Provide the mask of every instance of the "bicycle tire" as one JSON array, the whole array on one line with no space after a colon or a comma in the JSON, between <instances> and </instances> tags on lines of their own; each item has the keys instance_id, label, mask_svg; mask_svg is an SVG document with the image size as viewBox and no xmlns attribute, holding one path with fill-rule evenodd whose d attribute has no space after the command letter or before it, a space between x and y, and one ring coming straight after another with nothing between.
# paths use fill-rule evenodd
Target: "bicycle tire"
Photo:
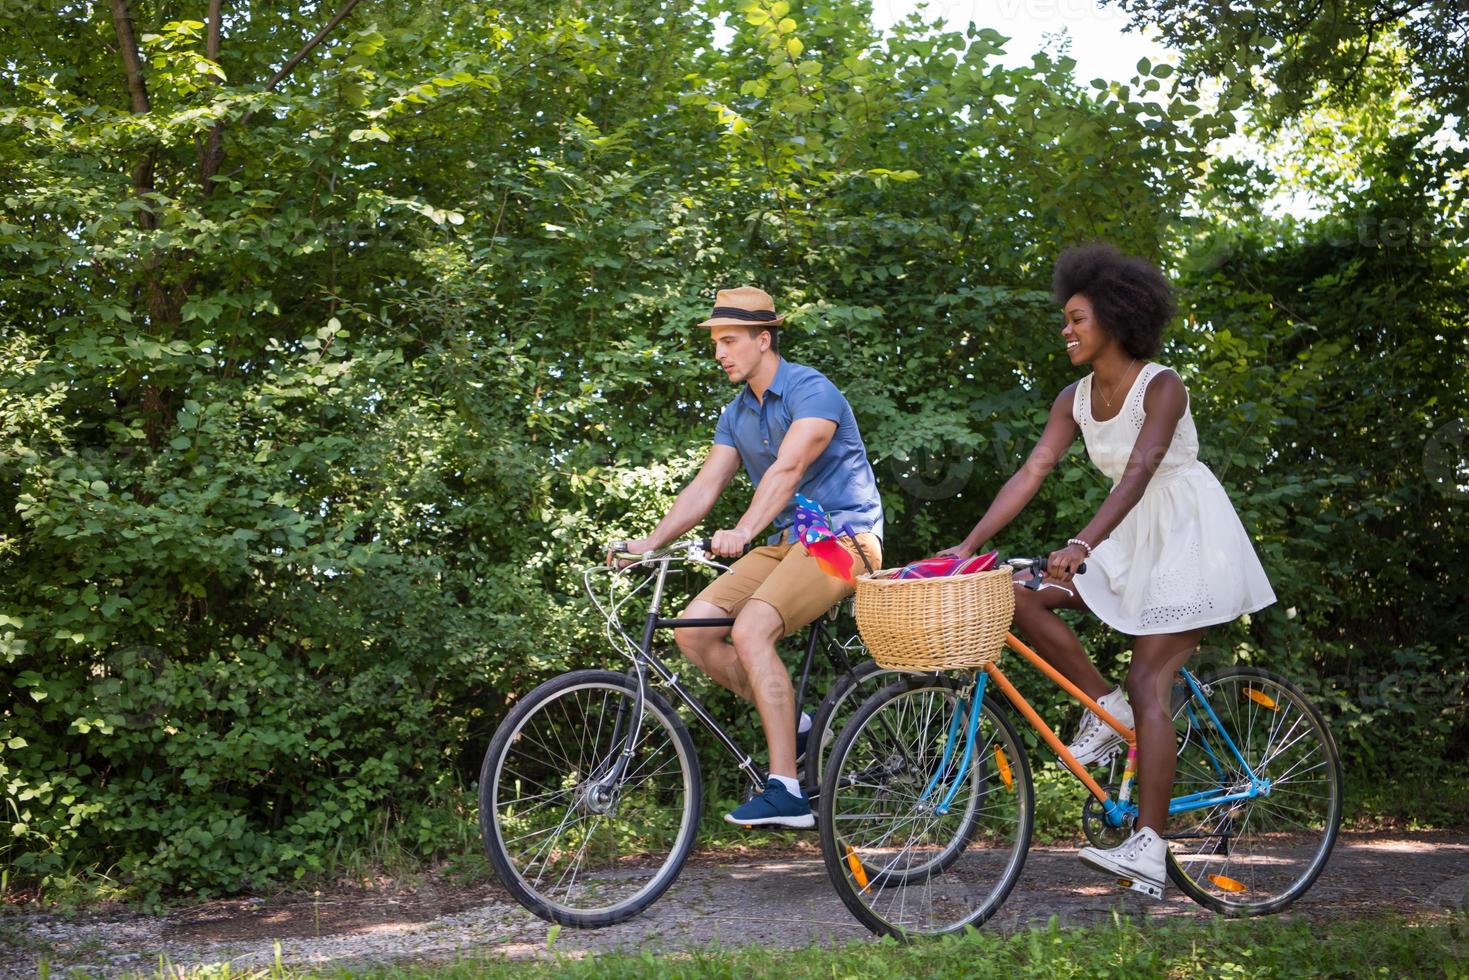
<instances>
[{"instance_id":1,"label":"bicycle tire","mask_svg":"<svg viewBox=\"0 0 1469 980\"><path fill-rule=\"evenodd\" d=\"M1005 709L990 696L984 699L969 776L957 772L959 760L952 756L938 783L950 785L955 777L971 785L957 792L968 800L952 821L928 807L917 787L929 784L942 763L942 750L959 687L949 679L927 676L897 681L867 699L837 739L824 779L817 825L824 863L838 896L859 921L872 932L901 939L955 932L984 923L1001 905L1021 876L1033 828L1035 801L1028 756ZM983 762L993 754L998 761L995 770ZM891 843L904 834L900 847Z\"/></svg>"},{"instance_id":2,"label":"bicycle tire","mask_svg":"<svg viewBox=\"0 0 1469 980\"><path fill-rule=\"evenodd\" d=\"M819 797L826 760L842 728L866 699L900 677L908 676L908 672L883 667L869 659L856 665L851 672L840 673L823 699L814 717L802 774L803 791L813 800Z\"/></svg>"},{"instance_id":3,"label":"bicycle tire","mask_svg":"<svg viewBox=\"0 0 1469 980\"><path fill-rule=\"evenodd\" d=\"M1338 833L1342 812L1342 770L1337 746L1321 714L1296 685L1274 673L1256 667L1238 666L1219 670L1199 679L1218 718L1258 777L1272 780L1269 795L1170 816L1164 836L1170 840L1168 875L1196 903L1226 916L1243 917L1277 913L1310 889L1328 861ZM1208 738L1215 727L1201 711L1184 711L1179 714L1180 750L1173 795L1242 787L1249 780L1220 738Z\"/></svg>"},{"instance_id":4,"label":"bicycle tire","mask_svg":"<svg viewBox=\"0 0 1469 980\"><path fill-rule=\"evenodd\" d=\"M655 901L675 882L695 842L702 805L702 778L690 732L659 692L645 688L643 722L622 782L613 787L599 787L599 781L626 746L626 731L616 719L630 719L636 696L636 682L627 675L603 670L578 670L550 679L523 697L497 729L486 752L480 779L480 827L487 855L502 884L529 911L549 921L577 927L602 927L636 916Z\"/></svg>"}]
</instances>

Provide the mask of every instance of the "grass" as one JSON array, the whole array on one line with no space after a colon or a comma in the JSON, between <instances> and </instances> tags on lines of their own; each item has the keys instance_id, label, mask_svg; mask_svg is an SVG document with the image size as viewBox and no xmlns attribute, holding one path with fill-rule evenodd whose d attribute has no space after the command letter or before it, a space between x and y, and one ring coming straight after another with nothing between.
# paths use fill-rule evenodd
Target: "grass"
<instances>
[{"instance_id":1,"label":"grass","mask_svg":"<svg viewBox=\"0 0 1469 980\"><path fill-rule=\"evenodd\" d=\"M554 944L542 961L509 961L502 958L474 957L447 963L376 967L363 970L298 968L283 964L255 972L229 971L227 966L181 969L167 964L136 977L181 980L360 978L367 980L444 980L545 977L645 980L656 978L832 978L898 976L1033 977L1060 980L1068 978L1283 977L1469 977L1469 919L1457 914L1430 922L1416 922L1397 915L1322 926L1301 922L1258 920L1153 926L1115 917L1110 924L1081 928L1047 927L1006 935L983 932L907 946L888 941L853 942L840 947L774 951L761 947L707 950L683 954L608 954L578 958L556 954Z\"/></svg>"},{"instance_id":2,"label":"grass","mask_svg":"<svg viewBox=\"0 0 1469 980\"><path fill-rule=\"evenodd\" d=\"M1355 829L1464 830L1469 827L1469 780L1450 766L1444 765L1425 773L1386 780L1348 775L1344 789L1346 814L1344 824ZM1421 792L1424 786L1434 787L1431 793Z\"/></svg>"}]
</instances>

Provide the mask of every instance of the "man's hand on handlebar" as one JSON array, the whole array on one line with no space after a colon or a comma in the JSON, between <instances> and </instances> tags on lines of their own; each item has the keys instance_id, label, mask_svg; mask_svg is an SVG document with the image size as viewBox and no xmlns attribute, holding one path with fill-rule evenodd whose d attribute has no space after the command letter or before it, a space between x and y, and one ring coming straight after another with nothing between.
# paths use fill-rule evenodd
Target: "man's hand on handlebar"
<instances>
[{"instance_id":1,"label":"man's hand on handlebar","mask_svg":"<svg viewBox=\"0 0 1469 980\"><path fill-rule=\"evenodd\" d=\"M723 557L738 557L744 554L750 545L752 534L736 529L716 530L711 540L710 552Z\"/></svg>"},{"instance_id":2,"label":"man's hand on handlebar","mask_svg":"<svg viewBox=\"0 0 1469 980\"><path fill-rule=\"evenodd\" d=\"M612 542L607 555L606 564L613 567L624 568L634 563L638 557L647 552L654 550L655 546L650 538L644 538L619 542Z\"/></svg>"}]
</instances>

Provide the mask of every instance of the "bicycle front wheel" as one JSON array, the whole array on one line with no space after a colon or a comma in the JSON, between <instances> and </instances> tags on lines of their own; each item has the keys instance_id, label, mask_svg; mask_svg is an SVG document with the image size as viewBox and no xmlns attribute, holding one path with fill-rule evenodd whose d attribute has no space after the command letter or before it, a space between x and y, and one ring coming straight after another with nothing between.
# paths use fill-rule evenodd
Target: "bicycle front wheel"
<instances>
[{"instance_id":1,"label":"bicycle front wheel","mask_svg":"<svg viewBox=\"0 0 1469 980\"><path fill-rule=\"evenodd\" d=\"M480 773L480 825L488 857L502 883L524 907L546 920L579 927L606 926L639 914L675 881L695 840L702 799L701 775L690 733L667 702L656 691L646 690L636 742L631 741L637 684L628 675L585 669L562 675L537 687L514 708L493 736ZM614 767L626 756L620 780L614 777Z\"/></svg>"},{"instance_id":2,"label":"bicycle front wheel","mask_svg":"<svg viewBox=\"0 0 1469 980\"><path fill-rule=\"evenodd\" d=\"M1171 846L1169 876L1179 888L1201 905L1229 916L1255 916L1280 911L1303 894L1322 872L1334 845L1342 813L1342 771L1336 745L1320 713L1297 687L1278 675L1257 668L1237 666L1200 678L1212 717L1195 694L1175 716L1181 742L1174 786L1174 799L1194 794L1241 797L1251 789L1250 771L1269 788L1258 795L1170 815L1166 834Z\"/></svg>"},{"instance_id":3,"label":"bicycle front wheel","mask_svg":"<svg viewBox=\"0 0 1469 980\"><path fill-rule=\"evenodd\" d=\"M871 931L903 938L954 932L983 922L998 908L1020 877L1032 829L1035 800L1025 751L1003 708L987 697L981 707L969 766L962 765L968 710L963 710L957 730L951 723L965 692L944 678L920 677L895 683L867 700L838 737L826 770L818 819L819 836L827 872L845 905Z\"/></svg>"}]
</instances>

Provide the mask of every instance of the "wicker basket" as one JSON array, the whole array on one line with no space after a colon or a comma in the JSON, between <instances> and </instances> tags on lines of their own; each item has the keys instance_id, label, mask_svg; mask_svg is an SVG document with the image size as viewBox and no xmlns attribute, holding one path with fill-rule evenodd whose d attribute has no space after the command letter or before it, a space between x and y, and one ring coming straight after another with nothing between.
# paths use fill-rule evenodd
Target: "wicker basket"
<instances>
[{"instance_id":1,"label":"wicker basket","mask_svg":"<svg viewBox=\"0 0 1469 980\"><path fill-rule=\"evenodd\" d=\"M885 668L921 672L978 667L998 660L1013 616L1015 602L1011 571L1002 569L955 576L917 579L895 579L896 568L858 577L856 584L856 617L859 631L873 659Z\"/></svg>"}]
</instances>

